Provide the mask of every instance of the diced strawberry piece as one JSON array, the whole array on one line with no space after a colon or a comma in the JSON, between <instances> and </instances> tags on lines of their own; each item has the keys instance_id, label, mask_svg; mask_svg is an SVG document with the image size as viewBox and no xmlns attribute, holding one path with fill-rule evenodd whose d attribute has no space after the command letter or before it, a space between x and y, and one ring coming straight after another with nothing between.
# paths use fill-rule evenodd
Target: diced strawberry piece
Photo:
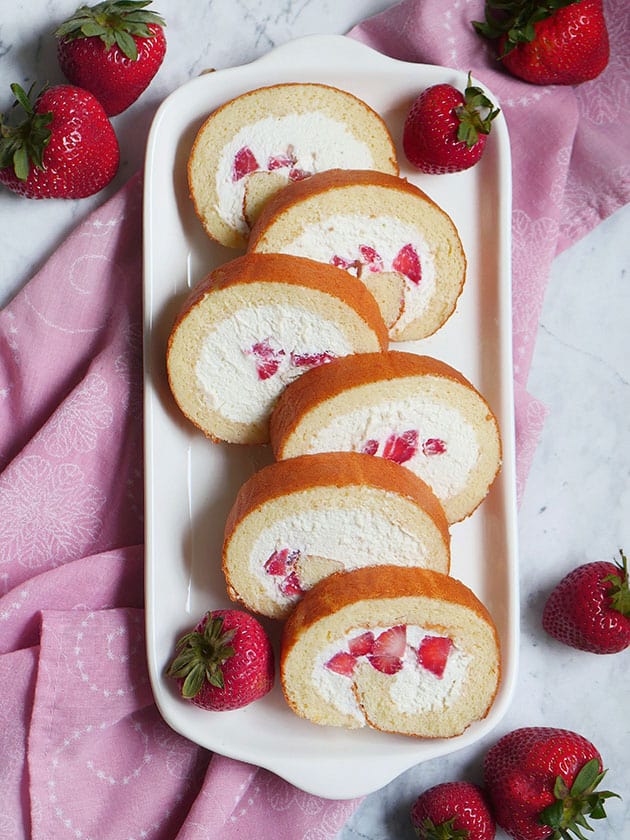
<instances>
[{"instance_id":1,"label":"diced strawberry piece","mask_svg":"<svg viewBox=\"0 0 630 840\"><path fill-rule=\"evenodd\" d=\"M389 675L393 675L402 669L403 664L401 659L395 656L377 655L368 656L368 660L373 667L380 672Z\"/></svg>"},{"instance_id":2,"label":"diced strawberry piece","mask_svg":"<svg viewBox=\"0 0 630 840\"><path fill-rule=\"evenodd\" d=\"M260 380L265 380L277 373L281 363L286 354L282 348L273 348L269 339L265 339L255 343L246 353L255 357L255 361L257 373Z\"/></svg>"},{"instance_id":3,"label":"diced strawberry piece","mask_svg":"<svg viewBox=\"0 0 630 840\"><path fill-rule=\"evenodd\" d=\"M288 566L289 548L285 548L283 549L274 551L267 560L264 565L264 570L269 574L273 576L286 576L288 572Z\"/></svg>"},{"instance_id":4,"label":"diced strawberry piece","mask_svg":"<svg viewBox=\"0 0 630 840\"><path fill-rule=\"evenodd\" d=\"M368 439L361 449L361 453L372 455L376 455L379 447L379 441L375 439Z\"/></svg>"},{"instance_id":5,"label":"diced strawberry piece","mask_svg":"<svg viewBox=\"0 0 630 840\"><path fill-rule=\"evenodd\" d=\"M289 173L289 179L292 181L299 181L308 178L312 173L302 169L293 167Z\"/></svg>"},{"instance_id":6,"label":"diced strawberry piece","mask_svg":"<svg viewBox=\"0 0 630 840\"><path fill-rule=\"evenodd\" d=\"M297 367L315 367L332 361L335 357L335 355L326 351L319 353L304 353L300 354L296 353L291 353L291 363Z\"/></svg>"},{"instance_id":7,"label":"diced strawberry piece","mask_svg":"<svg viewBox=\"0 0 630 840\"><path fill-rule=\"evenodd\" d=\"M353 261L348 260L338 255L333 255L330 260L330 264L343 269L348 269L354 265Z\"/></svg>"},{"instance_id":8,"label":"diced strawberry piece","mask_svg":"<svg viewBox=\"0 0 630 840\"><path fill-rule=\"evenodd\" d=\"M260 169L259 165L253 153L249 147L243 146L235 155L232 167L232 181L237 181L254 171Z\"/></svg>"},{"instance_id":9,"label":"diced strawberry piece","mask_svg":"<svg viewBox=\"0 0 630 840\"><path fill-rule=\"evenodd\" d=\"M418 253L410 242L402 247L394 259L392 266L394 270L406 276L415 284L419 284L421 280L421 265Z\"/></svg>"},{"instance_id":10,"label":"diced strawberry piece","mask_svg":"<svg viewBox=\"0 0 630 840\"><path fill-rule=\"evenodd\" d=\"M356 658L349 653L344 651L341 651L333 656L325 665L325 667L334 672L346 677L352 677L356 663Z\"/></svg>"},{"instance_id":11,"label":"diced strawberry piece","mask_svg":"<svg viewBox=\"0 0 630 840\"><path fill-rule=\"evenodd\" d=\"M289 596L299 595L303 594L303 590L300 584L298 576L296 571L291 571L280 583L279 587L282 594Z\"/></svg>"},{"instance_id":12,"label":"diced strawberry piece","mask_svg":"<svg viewBox=\"0 0 630 840\"><path fill-rule=\"evenodd\" d=\"M366 631L360 635L349 640L348 644L348 648L351 654L356 657L371 654L374 646L374 634L370 631Z\"/></svg>"},{"instance_id":13,"label":"diced strawberry piece","mask_svg":"<svg viewBox=\"0 0 630 840\"><path fill-rule=\"evenodd\" d=\"M446 445L444 441L438 438L429 438L422 443L422 450L425 456L430 456L444 454L446 451Z\"/></svg>"},{"instance_id":14,"label":"diced strawberry piece","mask_svg":"<svg viewBox=\"0 0 630 840\"><path fill-rule=\"evenodd\" d=\"M402 657L405 651L406 643L406 625L397 625L383 631L374 641L373 653L375 656Z\"/></svg>"},{"instance_id":15,"label":"diced strawberry piece","mask_svg":"<svg viewBox=\"0 0 630 840\"><path fill-rule=\"evenodd\" d=\"M291 157L288 155L274 155L269 157L267 167L270 172L278 169L292 167L295 163L295 158Z\"/></svg>"},{"instance_id":16,"label":"diced strawberry piece","mask_svg":"<svg viewBox=\"0 0 630 840\"><path fill-rule=\"evenodd\" d=\"M422 640L418 649L417 656L419 664L431 672L437 677L442 679L450 652L453 647L453 643L451 639L447 637L435 636L426 635Z\"/></svg>"},{"instance_id":17,"label":"diced strawberry piece","mask_svg":"<svg viewBox=\"0 0 630 840\"><path fill-rule=\"evenodd\" d=\"M361 257L361 261L368 267L371 272L381 272L384 268L383 260L376 250L372 247L367 245L359 245L359 250Z\"/></svg>"},{"instance_id":18,"label":"diced strawberry piece","mask_svg":"<svg viewBox=\"0 0 630 840\"><path fill-rule=\"evenodd\" d=\"M383 451L383 457L400 464L404 463L412 458L416 453L418 449L418 430L408 430L399 435L393 434L389 436L385 443Z\"/></svg>"}]
</instances>

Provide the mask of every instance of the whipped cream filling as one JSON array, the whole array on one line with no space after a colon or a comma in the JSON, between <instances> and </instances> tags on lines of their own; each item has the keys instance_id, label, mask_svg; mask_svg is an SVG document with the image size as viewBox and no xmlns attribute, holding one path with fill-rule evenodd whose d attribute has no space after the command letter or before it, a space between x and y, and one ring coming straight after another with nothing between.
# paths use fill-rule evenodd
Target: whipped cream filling
<instances>
[{"instance_id":1,"label":"whipped cream filling","mask_svg":"<svg viewBox=\"0 0 630 840\"><path fill-rule=\"evenodd\" d=\"M454 645L449 654L443 674L439 677L418 663L417 649L425 635L436 636L435 631L413 625L406 625L406 643L402 667L397 673L387 676L389 698L399 712L409 714L415 714L440 711L448 708L461 693L472 656ZM365 720L353 690L354 679L335 672L326 667L326 663L339 651L345 648L349 640L359 635L363 631L354 629L320 651L315 660L312 672L312 679L315 689L330 705L365 726ZM376 637L387 628L382 627L370 628Z\"/></svg>"},{"instance_id":2,"label":"whipped cream filling","mask_svg":"<svg viewBox=\"0 0 630 840\"><path fill-rule=\"evenodd\" d=\"M243 147L250 151L258 166L254 171L273 171L284 174L289 179L290 167L273 169L274 164L269 165L270 160L283 156L291 157L291 168L310 173L336 168L372 169L374 163L372 153L368 145L351 133L344 124L319 111L309 113L267 117L254 123L243 126L223 148L217 169L215 183L218 200L217 212L227 225L244 234L249 230L243 216L243 199L247 177L235 180L233 176L234 161Z\"/></svg>"},{"instance_id":3,"label":"whipped cream filling","mask_svg":"<svg viewBox=\"0 0 630 840\"><path fill-rule=\"evenodd\" d=\"M345 335L337 325L302 307L269 304L239 309L233 316L218 322L203 338L195 368L198 386L204 393L209 407L220 412L231 421L250 423L265 420L283 388L320 360L346 355L354 350Z\"/></svg>"},{"instance_id":4,"label":"whipped cream filling","mask_svg":"<svg viewBox=\"0 0 630 840\"><path fill-rule=\"evenodd\" d=\"M396 326L401 328L421 317L436 292L436 280L435 253L416 226L403 223L397 218L380 215L375 217L353 213L331 215L317 222L305 225L300 235L282 247L281 251L287 254L306 257L322 262L339 264L342 260L349 264L361 263L361 273L372 273L397 271L395 264L402 250L411 247L419 259L421 278L418 283L402 272L404 307ZM378 256L378 264L366 262L366 254L373 252ZM348 268L352 273L357 274L357 268Z\"/></svg>"},{"instance_id":5,"label":"whipped cream filling","mask_svg":"<svg viewBox=\"0 0 630 840\"><path fill-rule=\"evenodd\" d=\"M454 407L418 395L395 401L360 407L332 418L328 423L314 433L307 449L308 453L327 451L367 451L378 456L382 455L385 443L394 432L402 436L408 431L415 432L419 443L412 454L406 453L404 461L399 461L429 484L438 498L445 499L457 495L464 487L479 458L479 447L474 429ZM433 441L440 441L440 447L421 445ZM376 443L379 447L365 448L367 443Z\"/></svg>"},{"instance_id":6,"label":"whipped cream filling","mask_svg":"<svg viewBox=\"0 0 630 840\"><path fill-rule=\"evenodd\" d=\"M314 510L297 512L274 522L272 526L261 531L252 548L249 560L250 573L260 581L270 598L283 605L295 599L280 591L278 584L281 582L265 571L265 562L274 552L288 546L302 557L310 555L340 561L347 570L369 565L386 564L395 552L397 565L414 566L421 564L427 553L427 549L423 542L377 511L360 508L340 508L333 510Z\"/></svg>"}]
</instances>

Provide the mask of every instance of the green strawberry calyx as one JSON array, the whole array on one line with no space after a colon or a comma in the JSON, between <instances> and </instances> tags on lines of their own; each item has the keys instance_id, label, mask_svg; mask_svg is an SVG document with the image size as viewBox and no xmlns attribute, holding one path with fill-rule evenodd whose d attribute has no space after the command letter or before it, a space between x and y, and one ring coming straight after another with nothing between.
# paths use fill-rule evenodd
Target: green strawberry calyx
<instances>
[{"instance_id":1,"label":"green strawberry calyx","mask_svg":"<svg viewBox=\"0 0 630 840\"><path fill-rule=\"evenodd\" d=\"M621 559L621 563L615 563L620 573L607 575L604 579L612 584L609 588L607 594L610 601L610 607L625 616L630 616L630 589L628 579L627 559L622 549L619 549Z\"/></svg>"},{"instance_id":2,"label":"green strawberry calyx","mask_svg":"<svg viewBox=\"0 0 630 840\"><path fill-rule=\"evenodd\" d=\"M12 108L21 107L26 116L15 126L6 122L4 115L0 115L0 168L12 167L17 178L22 181L26 181L32 164L39 170L45 170L43 159L44 152L51 139L51 131L49 127L53 119L53 112L36 112L35 107L37 97L33 97L34 83L26 93L19 84L15 83L10 86L15 98ZM44 91L45 85L39 95Z\"/></svg>"},{"instance_id":3,"label":"green strawberry calyx","mask_svg":"<svg viewBox=\"0 0 630 840\"><path fill-rule=\"evenodd\" d=\"M468 840L469 832L467 829L458 829L454 828L455 816L441 823L437 824L427 816L422 822L420 826L416 826L415 830L420 840Z\"/></svg>"},{"instance_id":4,"label":"green strawberry calyx","mask_svg":"<svg viewBox=\"0 0 630 840\"><path fill-rule=\"evenodd\" d=\"M235 651L231 645L236 629L223 631L224 616L214 616L209 612L206 616L206 623L201 631L194 630L180 638L176 646L176 655L166 672L168 676L183 680L180 693L186 698L193 698L198 694L206 681L218 688L224 688L224 681L222 667L225 661L234 655Z\"/></svg>"},{"instance_id":5,"label":"green strawberry calyx","mask_svg":"<svg viewBox=\"0 0 630 840\"><path fill-rule=\"evenodd\" d=\"M610 791L595 791L607 771L600 772L598 758L593 758L582 766L569 789L561 776L556 777L554 788L555 801L540 813L538 820L541 825L548 826L554 830L549 836L549 840L587 840L581 830L583 828L590 831L594 830L585 818L598 819L606 819L604 806L605 800L619 795Z\"/></svg>"},{"instance_id":6,"label":"green strawberry calyx","mask_svg":"<svg viewBox=\"0 0 630 840\"><path fill-rule=\"evenodd\" d=\"M152 0L105 0L91 7L86 5L79 7L72 17L59 26L54 34L59 39L69 41L81 38L100 38L107 52L116 45L130 61L138 58L138 50L133 36L144 38L155 38L155 33L149 28L149 24L155 24L162 27L167 26L164 20L159 14L144 9Z\"/></svg>"},{"instance_id":7,"label":"green strawberry calyx","mask_svg":"<svg viewBox=\"0 0 630 840\"><path fill-rule=\"evenodd\" d=\"M464 92L464 104L455 108L455 113L459 121L457 136L458 140L466 143L467 147L471 148L478 142L480 134L490 134L492 120L500 113L500 109L496 108L481 88L472 85L471 74L469 71L468 75L467 86Z\"/></svg>"},{"instance_id":8,"label":"green strawberry calyx","mask_svg":"<svg viewBox=\"0 0 630 840\"><path fill-rule=\"evenodd\" d=\"M503 51L499 58L503 57L520 44L532 42L535 37L535 24L550 17L559 9L575 4L581 0L486 0L485 7L485 18L483 22L473 20L472 25L479 34L491 40L504 38Z\"/></svg>"}]
</instances>

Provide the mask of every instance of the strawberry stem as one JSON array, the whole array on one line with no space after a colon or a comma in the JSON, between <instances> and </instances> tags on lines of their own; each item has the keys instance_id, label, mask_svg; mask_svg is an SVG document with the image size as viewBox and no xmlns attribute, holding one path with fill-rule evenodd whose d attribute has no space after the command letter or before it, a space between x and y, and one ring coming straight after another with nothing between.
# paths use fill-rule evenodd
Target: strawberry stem
<instances>
[{"instance_id":1,"label":"strawberry stem","mask_svg":"<svg viewBox=\"0 0 630 840\"><path fill-rule=\"evenodd\" d=\"M144 38L156 37L149 27L149 23L165 27L165 20L157 13L145 10L152 0L105 0L91 7L84 5L78 8L73 16L60 25L54 34L57 38L67 41L83 38L99 37L107 51L116 45L129 60L136 60L138 55L136 44L133 36Z\"/></svg>"},{"instance_id":2,"label":"strawberry stem","mask_svg":"<svg viewBox=\"0 0 630 840\"><path fill-rule=\"evenodd\" d=\"M43 159L45 150L50 141L51 133L49 126L53 119L53 112L36 113L33 94L35 83L30 87L27 94L18 83L12 83L11 88L15 98L12 108L21 107L25 114L24 118L15 125L8 124L5 120L4 115L0 115L0 168L12 167L18 180L26 181L32 164L39 170L45 170Z\"/></svg>"},{"instance_id":3,"label":"strawberry stem","mask_svg":"<svg viewBox=\"0 0 630 840\"><path fill-rule=\"evenodd\" d=\"M554 790L555 801L541 812L538 820L541 825L548 826L554 830L548 840L587 840L580 829L593 830L586 818L597 819L605 819L606 815L604 806L605 800L619 795L610 791L595 791L605 775L606 771L601 772L598 758L593 758L580 769L569 789L562 777L558 776L555 781Z\"/></svg>"},{"instance_id":4,"label":"strawberry stem","mask_svg":"<svg viewBox=\"0 0 630 840\"><path fill-rule=\"evenodd\" d=\"M535 36L535 23L550 17L558 10L580 1L578 0L486 0L485 7L485 21L472 21L473 28L483 37L493 40L506 36L503 51L499 58L502 58L519 44L531 42Z\"/></svg>"},{"instance_id":5,"label":"strawberry stem","mask_svg":"<svg viewBox=\"0 0 630 840\"><path fill-rule=\"evenodd\" d=\"M210 611L206 615L206 623L201 631L194 630L180 638L176 646L176 655L166 671L167 676L183 680L181 691L183 696L190 699L197 695L206 681L217 688L224 688L222 666L225 661L235 654L235 650L230 644L235 634L235 629L223 631L224 620L222 616L213 617Z\"/></svg>"},{"instance_id":6,"label":"strawberry stem","mask_svg":"<svg viewBox=\"0 0 630 840\"><path fill-rule=\"evenodd\" d=\"M500 109L496 108L481 88L472 85L471 73L468 72L467 86L464 93L464 104L455 109L455 113L460 122L457 134L457 139L465 143L469 149L479 141L479 134L490 134L492 120L500 113Z\"/></svg>"},{"instance_id":7,"label":"strawberry stem","mask_svg":"<svg viewBox=\"0 0 630 840\"><path fill-rule=\"evenodd\" d=\"M605 577L604 581L610 581L612 585L609 589L607 594L610 600L610 607L625 616L630 616L630 589L628 579L627 559L622 549L619 549L621 559L621 563L615 563L619 570L619 574L612 574Z\"/></svg>"}]
</instances>

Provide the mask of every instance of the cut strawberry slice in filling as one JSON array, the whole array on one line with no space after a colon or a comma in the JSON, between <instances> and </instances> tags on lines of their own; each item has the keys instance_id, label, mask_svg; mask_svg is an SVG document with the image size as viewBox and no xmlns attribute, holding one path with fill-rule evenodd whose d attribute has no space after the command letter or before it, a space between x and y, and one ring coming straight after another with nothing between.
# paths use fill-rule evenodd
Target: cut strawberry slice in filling
<instances>
[{"instance_id":1,"label":"cut strawberry slice in filling","mask_svg":"<svg viewBox=\"0 0 630 840\"><path fill-rule=\"evenodd\" d=\"M269 171L274 171L283 168L289 168L293 167L296 161L294 157L287 154L282 154L278 155L273 155L269 157L267 167Z\"/></svg>"},{"instance_id":2,"label":"cut strawberry slice in filling","mask_svg":"<svg viewBox=\"0 0 630 840\"><path fill-rule=\"evenodd\" d=\"M245 353L254 357L257 372L259 380L265 380L276 374L286 354L284 350L280 347L273 347L269 338L266 338L252 345Z\"/></svg>"},{"instance_id":3,"label":"cut strawberry slice in filling","mask_svg":"<svg viewBox=\"0 0 630 840\"><path fill-rule=\"evenodd\" d=\"M343 651L341 651L334 655L325 665L326 668L336 673L346 677L352 677L356 663L356 658L350 653Z\"/></svg>"},{"instance_id":4,"label":"cut strawberry slice in filling","mask_svg":"<svg viewBox=\"0 0 630 840\"><path fill-rule=\"evenodd\" d=\"M295 167L290 170L289 175L289 179L292 181L299 181L309 177L312 173L306 170Z\"/></svg>"},{"instance_id":5,"label":"cut strawberry slice in filling","mask_svg":"<svg viewBox=\"0 0 630 840\"><path fill-rule=\"evenodd\" d=\"M366 631L360 635L349 640L348 644L348 648L351 654L356 657L367 655L373 653L374 643L374 634L370 631Z\"/></svg>"},{"instance_id":6,"label":"cut strawberry slice in filling","mask_svg":"<svg viewBox=\"0 0 630 840\"><path fill-rule=\"evenodd\" d=\"M397 673L403 666L403 657L406 645L406 625L397 625L384 631L375 639L372 654L368 656L368 660L373 667L382 673L390 675Z\"/></svg>"},{"instance_id":7,"label":"cut strawberry slice in filling","mask_svg":"<svg viewBox=\"0 0 630 840\"><path fill-rule=\"evenodd\" d=\"M361 256L361 262L372 272L382 272L384 269L384 265L382 257L378 253L372 246L364 245L359 245L359 252Z\"/></svg>"},{"instance_id":8,"label":"cut strawberry slice in filling","mask_svg":"<svg viewBox=\"0 0 630 840\"><path fill-rule=\"evenodd\" d=\"M233 161L232 170L232 181L235 182L249 174L260 169L260 167L252 150L247 146L243 146L236 154Z\"/></svg>"},{"instance_id":9,"label":"cut strawberry slice in filling","mask_svg":"<svg viewBox=\"0 0 630 840\"><path fill-rule=\"evenodd\" d=\"M375 439L370 439L364 443L360 451L365 454L376 455L379 447L379 441Z\"/></svg>"},{"instance_id":10,"label":"cut strawberry slice in filling","mask_svg":"<svg viewBox=\"0 0 630 840\"><path fill-rule=\"evenodd\" d=\"M410 280L417 285L420 283L422 274L420 259L418 253L410 242L402 247L394 259L392 265L393 269L404 275Z\"/></svg>"},{"instance_id":11,"label":"cut strawberry slice in filling","mask_svg":"<svg viewBox=\"0 0 630 840\"><path fill-rule=\"evenodd\" d=\"M303 594L303 590L300 584L297 572L294 570L289 573L279 584L279 588L281 593L286 596L297 596Z\"/></svg>"},{"instance_id":12,"label":"cut strawberry slice in filling","mask_svg":"<svg viewBox=\"0 0 630 840\"><path fill-rule=\"evenodd\" d=\"M418 430L407 430L399 435L393 434L388 437L385 443L383 451L383 457L400 464L410 460L416 453L418 449Z\"/></svg>"},{"instance_id":13,"label":"cut strawberry slice in filling","mask_svg":"<svg viewBox=\"0 0 630 840\"><path fill-rule=\"evenodd\" d=\"M336 358L335 355L327 351L325 351L318 353L291 353L291 361L294 366L299 367L315 367L329 362Z\"/></svg>"},{"instance_id":14,"label":"cut strawberry slice in filling","mask_svg":"<svg viewBox=\"0 0 630 840\"><path fill-rule=\"evenodd\" d=\"M450 652L454 646L452 641L449 637L433 636L427 635L422 640L418 649L417 656L419 664L428 670L441 680L445 670Z\"/></svg>"},{"instance_id":15,"label":"cut strawberry slice in filling","mask_svg":"<svg viewBox=\"0 0 630 840\"><path fill-rule=\"evenodd\" d=\"M422 447L423 454L426 456L440 455L446 453L446 444L442 439L436 438L429 438L423 442Z\"/></svg>"},{"instance_id":16,"label":"cut strawberry slice in filling","mask_svg":"<svg viewBox=\"0 0 630 840\"><path fill-rule=\"evenodd\" d=\"M267 560L264 565L264 570L269 574L273 576L279 576L283 577L287 575L289 571L289 566L293 564L289 560L289 551L288 547L283 549L274 551Z\"/></svg>"}]
</instances>

